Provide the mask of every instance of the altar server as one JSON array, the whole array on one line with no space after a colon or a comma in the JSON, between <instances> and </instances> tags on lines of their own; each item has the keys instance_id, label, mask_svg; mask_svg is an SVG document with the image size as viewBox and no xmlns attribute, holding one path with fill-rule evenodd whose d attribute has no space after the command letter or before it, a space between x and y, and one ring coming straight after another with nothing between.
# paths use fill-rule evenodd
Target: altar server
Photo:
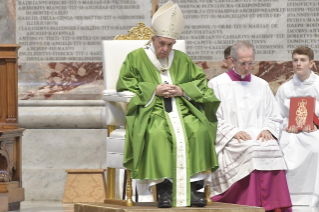
<instances>
[{"instance_id":1,"label":"altar server","mask_svg":"<svg viewBox=\"0 0 319 212\"><path fill-rule=\"evenodd\" d=\"M298 131L295 125L288 128L289 120L290 98L295 97L314 97L316 100L316 106L315 111L317 118L319 115L319 76L311 70L314 64L314 54L313 50L304 46L302 46L295 49L292 54L294 75L292 79L280 86L276 94L276 99L280 106L280 112L284 119L281 125L281 135L279 141L281 147L288 167L288 170L286 174L291 198L293 205L307 205L313 207L319 207L319 132L317 126L314 125L305 127L302 131Z\"/></svg>"}]
</instances>

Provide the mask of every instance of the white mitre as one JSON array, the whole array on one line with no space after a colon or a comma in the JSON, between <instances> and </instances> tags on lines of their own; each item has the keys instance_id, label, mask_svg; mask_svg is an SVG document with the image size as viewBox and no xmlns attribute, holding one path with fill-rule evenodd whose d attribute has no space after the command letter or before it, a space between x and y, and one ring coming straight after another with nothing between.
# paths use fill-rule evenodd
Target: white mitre
<instances>
[{"instance_id":1,"label":"white mitre","mask_svg":"<svg viewBox=\"0 0 319 212\"><path fill-rule=\"evenodd\" d=\"M177 4L175 4L171 1L169 1L161 7L157 11L153 16L152 21L152 28L154 32L155 35L158 36L170 38L176 40L184 29L185 22L184 19L182 12Z\"/></svg>"}]
</instances>

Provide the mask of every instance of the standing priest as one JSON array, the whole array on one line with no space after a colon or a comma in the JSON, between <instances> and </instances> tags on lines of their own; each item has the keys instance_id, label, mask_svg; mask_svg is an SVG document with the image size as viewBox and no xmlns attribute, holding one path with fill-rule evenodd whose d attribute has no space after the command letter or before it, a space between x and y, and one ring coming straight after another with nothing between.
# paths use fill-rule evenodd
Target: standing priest
<instances>
[{"instance_id":1,"label":"standing priest","mask_svg":"<svg viewBox=\"0 0 319 212\"><path fill-rule=\"evenodd\" d=\"M176 50L172 50L173 46L184 27L184 18L179 6L169 1L154 14L152 21L152 27L155 34L150 44L129 53L123 64L117 84L117 91L130 91L136 95L131 99L126 117L127 123L127 129L124 158L124 166L132 172L132 178L142 180L140 183L149 186L156 184L158 195L158 207L187 206L206 206L206 201L202 194L196 192L196 182L204 179L206 175L201 172L209 170L215 171L218 165L214 144L216 135L217 120L215 114L220 102L214 95L213 91L207 87L206 77L203 71L184 53Z\"/></svg>"},{"instance_id":2,"label":"standing priest","mask_svg":"<svg viewBox=\"0 0 319 212\"><path fill-rule=\"evenodd\" d=\"M279 133L279 122L281 119L277 104L267 82L251 74L252 68L254 64L254 47L248 42L244 41L240 41L231 47L231 55L234 66L231 70L209 81L209 87L213 88L217 98L222 102L217 112L218 123L216 143L216 150L218 157L219 165L219 169L212 174L212 192L214 201L264 207L266 211L274 210L276 211L291 210L291 204L284 170L286 169L284 158L276 139Z\"/></svg>"}]
</instances>

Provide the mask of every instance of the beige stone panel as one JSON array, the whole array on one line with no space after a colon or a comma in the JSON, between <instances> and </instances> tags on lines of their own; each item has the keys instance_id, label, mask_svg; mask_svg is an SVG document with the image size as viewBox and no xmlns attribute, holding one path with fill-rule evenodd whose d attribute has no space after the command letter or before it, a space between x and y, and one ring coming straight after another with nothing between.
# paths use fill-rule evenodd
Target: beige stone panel
<instances>
[{"instance_id":1,"label":"beige stone panel","mask_svg":"<svg viewBox=\"0 0 319 212\"><path fill-rule=\"evenodd\" d=\"M104 173L105 169L82 169L84 170L78 169L74 169L72 170L66 170L68 173L62 202L65 203L89 202L96 203L103 203L106 198L105 182Z\"/></svg>"}]
</instances>

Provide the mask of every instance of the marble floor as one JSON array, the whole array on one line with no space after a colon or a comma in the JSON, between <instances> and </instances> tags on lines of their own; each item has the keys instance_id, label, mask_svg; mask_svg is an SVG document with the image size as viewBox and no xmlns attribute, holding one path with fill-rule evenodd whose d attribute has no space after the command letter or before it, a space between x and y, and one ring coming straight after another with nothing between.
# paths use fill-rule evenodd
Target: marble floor
<instances>
[{"instance_id":1,"label":"marble floor","mask_svg":"<svg viewBox=\"0 0 319 212\"><path fill-rule=\"evenodd\" d=\"M72 204L62 204L61 202L47 201L25 201L21 203L21 209L16 211L11 211L14 212L73 212L73 209L74 205ZM293 212L319 212L319 208L312 208L301 206L294 206L293 208Z\"/></svg>"},{"instance_id":2,"label":"marble floor","mask_svg":"<svg viewBox=\"0 0 319 212\"><path fill-rule=\"evenodd\" d=\"M20 210L12 211L10 212L73 212L74 210L74 204L62 204L62 202L54 201L23 201L25 202L21 202L21 208Z\"/></svg>"}]
</instances>

